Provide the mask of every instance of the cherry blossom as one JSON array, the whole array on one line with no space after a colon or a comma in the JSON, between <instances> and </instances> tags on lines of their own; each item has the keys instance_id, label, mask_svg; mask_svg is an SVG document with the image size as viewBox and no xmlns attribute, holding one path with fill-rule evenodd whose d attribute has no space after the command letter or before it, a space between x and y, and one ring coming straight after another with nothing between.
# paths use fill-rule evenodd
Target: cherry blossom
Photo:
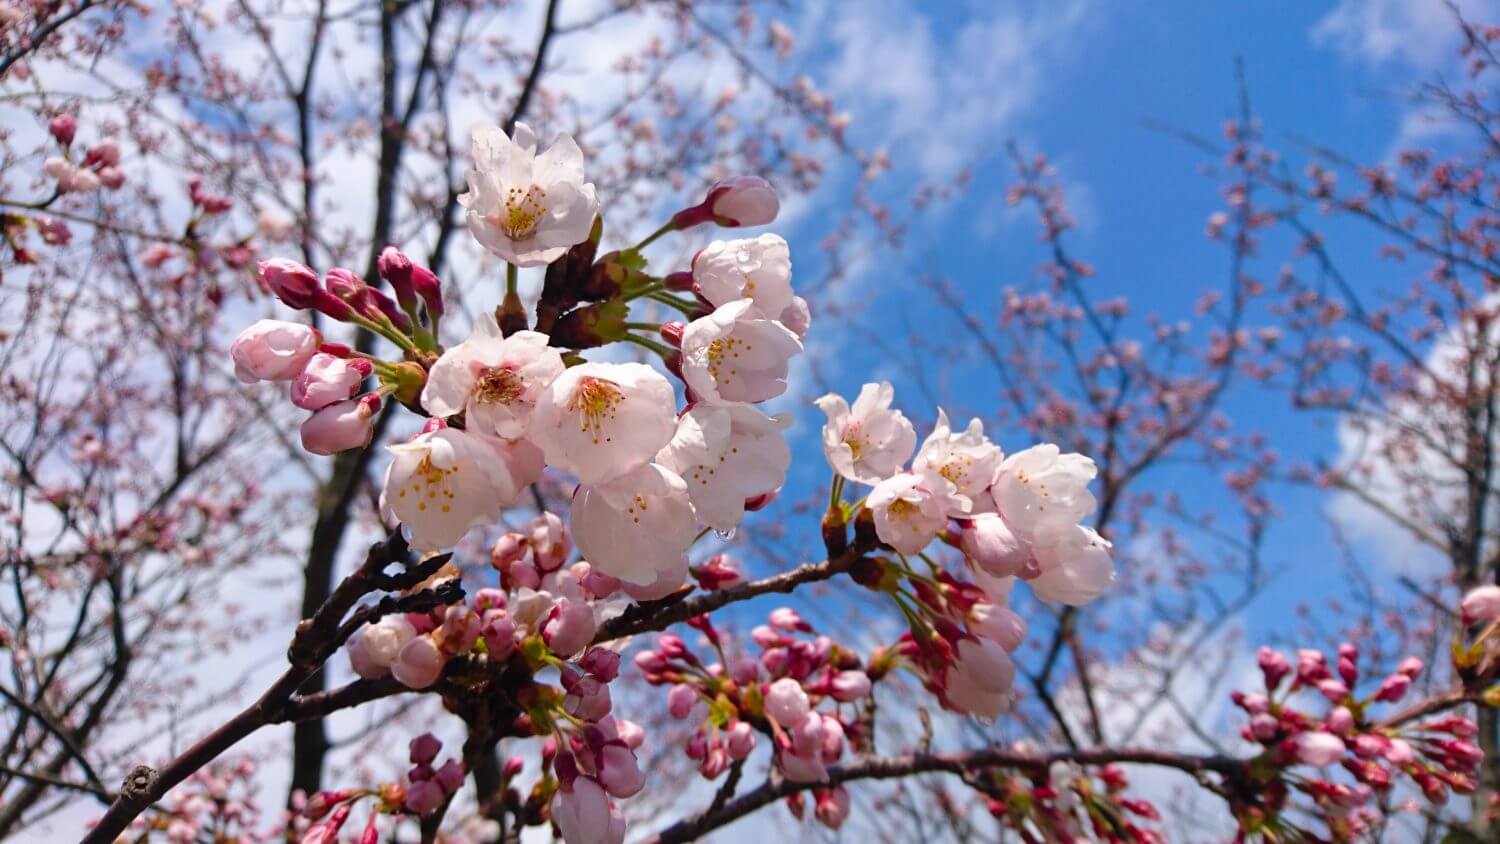
<instances>
[{"instance_id":1,"label":"cherry blossom","mask_svg":"<svg viewBox=\"0 0 1500 844\"><path fill-rule=\"evenodd\" d=\"M537 266L555 261L570 247L587 239L599 206L593 184L584 180L583 154L571 136L562 133L546 151L538 155L536 138L527 124L517 122L513 138L497 126L477 126L472 133L473 168L467 173L468 192L459 196L472 235L489 251L516 266Z\"/></svg>"},{"instance_id":2,"label":"cherry blossom","mask_svg":"<svg viewBox=\"0 0 1500 844\"><path fill-rule=\"evenodd\" d=\"M792 455L784 434L792 419L786 414L769 417L748 406L716 407L696 404L679 418L677 431L671 442L658 453L656 461L677 474L687 483L688 492L699 522L722 531L733 530L744 518L746 500L781 488Z\"/></svg>"},{"instance_id":3,"label":"cherry blossom","mask_svg":"<svg viewBox=\"0 0 1500 844\"><path fill-rule=\"evenodd\" d=\"M992 492L996 507L1019 537L1032 542L1047 541L1044 537L1080 522L1095 509L1095 500L1087 486L1098 473L1093 461L1084 455L1062 453L1056 445L1045 443L1009 455L1001 464L993 483Z\"/></svg>"},{"instance_id":4,"label":"cherry blossom","mask_svg":"<svg viewBox=\"0 0 1500 844\"><path fill-rule=\"evenodd\" d=\"M777 234L764 234L754 238L712 242L695 256L692 263L692 275L698 293L713 306L720 307L742 299L750 299L763 314L779 315L793 306L790 251L787 242Z\"/></svg>"},{"instance_id":5,"label":"cherry blossom","mask_svg":"<svg viewBox=\"0 0 1500 844\"><path fill-rule=\"evenodd\" d=\"M537 397L565 369L559 352L549 346L548 336L532 331L519 331L507 338L502 335L492 313L484 313L476 321L470 338L446 351L431 368L420 399L423 407L436 416L445 417L464 412L469 429L509 439L520 437L525 433Z\"/></svg>"},{"instance_id":6,"label":"cherry blossom","mask_svg":"<svg viewBox=\"0 0 1500 844\"><path fill-rule=\"evenodd\" d=\"M802 352L802 344L795 334L780 323L765 316L751 299L741 299L719 307L711 314L689 323L682 335L682 370L685 381L698 399L710 404L761 402L780 395L785 391L790 358Z\"/></svg>"},{"instance_id":7,"label":"cherry blossom","mask_svg":"<svg viewBox=\"0 0 1500 844\"><path fill-rule=\"evenodd\" d=\"M231 345L236 377L247 384L262 381L290 381L298 376L317 353L322 338L318 331L306 325L275 320L262 319L240 333Z\"/></svg>"},{"instance_id":8,"label":"cherry blossom","mask_svg":"<svg viewBox=\"0 0 1500 844\"><path fill-rule=\"evenodd\" d=\"M300 438L304 448L313 454L328 455L368 445L373 437L373 421L382 404L378 395L367 394L358 398L337 402L319 409L300 426Z\"/></svg>"},{"instance_id":9,"label":"cherry blossom","mask_svg":"<svg viewBox=\"0 0 1500 844\"><path fill-rule=\"evenodd\" d=\"M873 513L876 532L882 541L904 554L916 554L928 545L948 523L949 513L965 513L970 506L968 499L958 494L953 483L938 475L903 472L879 482L869 494L866 504Z\"/></svg>"},{"instance_id":10,"label":"cherry blossom","mask_svg":"<svg viewBox=\"0 0 1500 844\"><path fill-rule=\"evenodd\" d=\"M541 456L533 446L523 441L510 443L451 428L442 428L419 435L409 442L389 447L395 456L388 469L381 498L382 511L409 527L413 547L423 550L438 550L456 544L471 527L496 521L501 509L513 502L523 488L536 480L542 469Z\"/></svg>"},{"instance_id":11,"label":"cherry blossom","mask_svg":"<svg viewBox=\"0 0 1500 844\"><path fill-rule=\"evenodd\" d=\"M831 393L817 399L815 403L828 419L822 431L825 456L833 470L848 480L873 485L897 473L916 447L915 429L900 411L891 408L895 389L887 382L864 384L852 407L843 397Z\"/></svg>"},{"instance_id":12,"label":"cherry blossom","mask_svg":"<svg viewBox=\"0 0 1500 844\"><path fill-rule=\"evenodd\" d=\"M680 570L686 576L685 553L694 538L695 522L686 484L678 475L657 464L645 464L603 483L584 485L576 491L572 506L571 522L575 540L582 555L596 570L631 584L647 585L654 582L660 572Z\"/></svg>"},{"instance_id":13,"label":"cherry blossom","mask_svg":"<svg viewBox=\"0 0 1500 844\"><path fill-rule=\"evenodd\" d=\"M571 367L552 381L538 397L529 429L529 438L543 451L547 464L573 473L584 484L597 484L614 479L644 464L672 439L677 427L674 413L675 397L671 384L660 373L640 363L589 363Z\"/></svg>"},{"instance_id":14,"label":"cherry blossom","mask_svg":"<svg viewBox=\"0 0 1500 844\"><path fill-rule=\"evenodd\" d=\"M1114 580L1114 566L1109 551L1111 544L1090 528L1078 525L1062 528L1055 541L1033 547L1039 574L1028 579L1029 584L1040 600L1078 606L1088 603L1100 596Z\"/></svg>"},{"instance_id":15,"label":"cherry blossom","mask_svg":"<svg viewBox=\"0 0 1500 844\"><path fill-rule=\"evenodd\" d=\"M913 470L922 473L930 472L941 476L954 484L958 494L969 500L975 508L987 506L983 493L991 484L1003 458L1002 451L985 437L982 420L972 418L966 430L960 433L953 433L945 411L939 407L937 421L932 432L923 442L913 462Z\"/></svg>"},{"instance_id":16,"label":"cherry blossom","mask_svg":"<svg viewBox=\"0 0 1500 844\"><path fill-rule=\"evenodd\" d=\"M959 641L956 648L956 660L945 678L944 695L947 702L958 710L991 721L1010 708L1013 698L1015 667L1002 646L997 641L967 638Z\"/></svg>"}]
</instances>

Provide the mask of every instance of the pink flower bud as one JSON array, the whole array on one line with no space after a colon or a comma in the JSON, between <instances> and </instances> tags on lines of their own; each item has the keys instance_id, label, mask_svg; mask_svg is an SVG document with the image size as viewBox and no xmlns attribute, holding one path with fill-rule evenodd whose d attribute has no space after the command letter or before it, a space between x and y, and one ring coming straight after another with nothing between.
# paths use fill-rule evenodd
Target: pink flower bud
<instances>
[{"instance_id":1,"label":"pink flower bud","mask_svg":"<svg viewBox=\"0 0 1500 844\"><path fill-rule=\"evenodd\" d=\"M580 720L591 722L601 721L611 712L612 704L608 686L591 675L586 675L574 682L564 699L564 710Z\"/></svg>"},{"instance_id":2,"label":"pink flower bud","mask_svg":"<svg viewBox=\"0 0 1500 844\"><path fill-rule=\"evenodd\" d=\"M498 571L504 573L515 563L524 559L529 548L524 536L515 532L506 532L497 539L491 549L491 565Z\"/></svg>"},{"instance_id":3,"label":"pink flower bud","mask_svg":"<svg viewBox=\"0 0 1500 844\"><path fill-rule=\"evenodd\" d=\"M441 750L442 742L429 732L413 738L409 743L409 761L415 765L425 765L430 764Z\"/></svg>"},{"instance_id":4,"label":"pink flower bud","mask_svg":"<svg viewBox=\"0 0 1500 844\"><path fill-rule=\"evenodd\" d=\"M1424 664L1421 659L1413 656L1408 656L1399 663L1397 671L1409 677L1414 680L1421 674L1424 669Z\"/></svg>"},{"instance_id":5,"label":"pink flower bud","mask_svg":"<svg viewBox=\"0 0 1500 844\"><path fill-rule=\"evenodd\" d=\"M391 667L392 673L399 682L411 689L424 689L434 685L441 674L444 664L444 659L440 650L429 636L418 636L407 643L402 649L397 659Z\"/></svg>"},{"instance_id":6,"label":"pink flower bud","mask_svg":"<svg viewBox=\"0 0 1500 844\"><path fill-rule=\"evenodd\" d=\"M640 769L635 755L624 743L617 744L611 743L604 746L598 753L598 779L601 786L611 795L617 798L627 798L635 795L644 787L645 779Z\"/></svg>"},{"instance_id":7,"label":"pink flower bud","mask_svg":"<svg viewBox=\"0 0 1500 844\"><path fill-rule=\"evenodd\" d=\"M1488 584L1471 589L1461 601L1461 612L1463 620L1466 624L1488 623L1500 619L1500 585Z\"/></svg>"},{"instance_id":8,"label":"pink flower bud","mask_svg":"<svg viewBox=\"0 0 1500 844\"><path fill-rule=\"evenodd\" d=\"M505 779L511 779L520 774L524 769L525 764L524 759L519 756L512 756L507 758L504 764L502 772Z\"/></svg>"},{"instance_id":9,"label":"pink flower bud","mask_svg":"<svg viewBox=\"0 0 1500 844\"><path fill-rule=\"evenodd\" d=\"M757 682L760 675L760 664L756 659L746 656L741 656L731 660L730 671L730 676L737 684L746 685Z\"/></svg>"},{"instance_id":10,"label":"pink flower bud","mask_svg":"<svg viewBox=\"0 0 1500 844\"><path fill-rule=\"evenodd\" d=\"M118 190L125 184L126 178L124 171L117 167L109 166L100 168L97 172L99 180L104 187L111 191ZM253 251L246 256L246 264L253 255Z\"/></svg>"},{"instance_id":11,"label":"pink flower bud","mask_svg":"<svg viewBox=\"0 0 1500 844\"><path fill-rule=\"evenodd\" d=\"M1400 700L1405 694L1411 685L1412 679L1405 674L1397 673L1385 678L1375 695L1375 699L1384 702L1395 702Z\"/></svg>"},{"instance_id":12,"label":"pink flower bud","mask_svg":"<svg viewBox=\"0 0 1500 844\"><path fill-rule=\"evenodd\" d=\"M98 163L106 167L118 165L121 159L119 143L112 138L104 138L89 148L86 158L90 163Z\"/></svg>"},{"instance_id":13,"label":"pink flower bud","mask_svg":"<svg viewBox=\"0 0 1500 844\"><path fill-rule=\"evenodd\" d=\"M244 384L258 381L288 381L297 377L316 354L321 338L317 330L305 325L274 320L259 320L240 333L231 345L231 356L235 365L235 374Z\"/></svg>"},{"instance_id":14,"label":"pink flower bud","mask_svg":"<svg viewBox=\"0 0 1500 844\"><path fill-rule=\"evenodd\" d=\"M783 678L771 684L765 694L765 712L784 728L795 728L806 720L810 711L810 704L806 693L799 682L790 678Z\"/></svg>"},{"instance_id":15,"label":"pink flower bud","mask_svg":"<svg viewBox=\"0 0 1500 844\"><path fill-rule=\"evenodd\" d=\"M699 700L696 690L692 686L685 684L679 684L672 687L668 694L668 710L671 717L681 720L687 718L697 704Z\"/></svg>"},{"instance_id":16,"label":"pink flower bud","mask_svg":"<svg viewBox=\"0 0 1500 844\"><path fill-rule=\"evenodd\" d=\"M427 311L429 318L436 320L444 314L444 305L441 289L441 282L429 269L414 263L411 278L413 287L417 295L422 299Z\"/></svg>"},{"instance_id":17,"label":"pink flower bud","mask_svg":"<svg viewBox=\"0 0 1500 844\"><path fill-rule=\"evenodd\" d=\"M847 791L840 785L828 790L818 790L814 812L816 819L825 826L836 831L848 816L850 812L850 799Z\"/></svg>"},{"instance_id":18,"label":"pink flower bud","mask_svg":"<svg viewBox=\"0 0 1500 844\"><path fill-rule=\"evenodd\" d=\"M851 702L865 697L871 689L871 683L867 674L863 671L849 670L840 672L833 677L831 694L834 699L841 702Z\"/></svg>"},{"instance_id":19,"label":"pink flower bud","mask_svg":"<svg viewBox=\"0 0 1500 844\"><path fill-rule=\"evenodd\" d=\"M1275 717L1267 713L1258 713L1250 719L1250 729L1256 739L1263 742L1273 739L1279 731L1279 722Z\"/></svg>"},{"instance_id":20,"label":"pink flower bud","mask_svg":"<svg viewBox=\"0 0 1500 844\"><path fill-rule=\"evenodd\" d=\"M369 290L365 282L353 271L339 267L327 271L324 281L327 291L363 315L369 317Z\"/></svg>"},{"instance_id":21,"label":"pink flower bud","mask_svg":"<svg viewBox=\"0 0 1500 844\"><path fill-rule=\"evenodd\" d=\"M752 629L751 634L752 639L757 645L763 649L774 647L779 644L781 640L781 636L774 628L764 625L759 625Z\"/></svg>"},{"instance_id":22,"label":"pink flower bud","mask_svg":"<svg viewBox=\"0 0 1500 844\"><path fill-rule=\"evenodd\" d=\"M585 776L577 776L571 783L560 788L553 798L550 808L550 814L567 844L616 844L620 840L612 835L616 817L612 813L607 794L597 781Z\"/></svg>"},{"instance_id":23,"label":"pink flower bud","mask_svg":"<svg viewBox=\"0 0 1500 844\"><path fill-rule=\"evenodd\" d=\"M706 203L710 208L713 219L723 227L742 227L763 225L774 221L779 210L779 201L775 191L765 179L755 176L740 176L719 181L710 189Z\"/></svg>"},{"instance_id":24,"label":"pink flower bud","mask_svg":"<svg viewBox=\"0 0 1500 844\"><path fill-rule=\"evenodd\" d=\"M582 580L582 584L586 591L596 599L607 598L619 592L622 587L622 582L618 579L590 567L588 574Z\"/></svg>"},{"instance_id":25,"label":"pink flower bud","mask_svg":"<svg viewBox=\"0 0 1500 844\"><path fill-rule=\"evenodd\" d=\"M605 648L592 648L585 655L579 664L584 671L605 683L611 682L618 676L621 658L619 653Z\"/></svg>"},{"instance_id":26,"label":"pink flower bud","mask_svg":"<svg viewBox=\"0 0 1500 844\"><path fill-rule=\"evenodd\" d=\"M1343 741L1331 733L1319 731L1309 731L1301 734L1288 742L1292 745L1297 762L1317 767L1324 767L1335 763L1342 759L1346 749Z\"/></svg>"},{"instance_id":27,"label":"pink flower bud","mask_svg":"<svg viewBox=\"0 0 1500 844\"><path fill-rule=\"evenodd\" d=\"M995 641L1008 652L1014 652L1025 639L1027 628L1025 621L1008 607L981 601L972 607L970 629L975 635Z\"/></svg>"},{"instance_id":28,"label":"pink flower bud","mask_svg":"<svg viewBox=\"0 0 1500 844\"><path fill-rule=\"evenodd\" d=\"M1329 678L1321 681L1317 683L1317 687L1320 693L1331 702L1336 703L1342 702L1349 694L1349 689L1345 684L1337 680Z\"/></svg>"},{"instance_id":29,"label":"pink flower bud","mask_svg":"<svg viewBox=\"0 0 1500 844\"><path fill-rule=\"evenodd\" d=\"M637 750L643 745L645 738L644 729L634 722L623 719L615 719L614 724L617 735L631 750Z\"/></svg>"},{"instance_id":30,"label":"pink flower bud","mask_svg":"<svg viewBox=\"0 0 1500 844\"><path fill-rule=\"evenodd\" d=\"M1279 686L1281 682L1290 672L1290 666L1285 656L1279 652L1267 647L1261 646L1258 652L1257 660L1264 676L1266 688L1273 691Z\"/></svg>"},{"instance_id":31,"label":"pink flower bud","mask_svg":"<svg viewBox=\"0 0 1500 844\"><path fill-rule=\"evenodd\" d=\"M286 259L277 258L259 262L258 267L260 277L275 296L290 307L300 309L314 308L326 293L321 287L316 273L306 265Z\"/></svg>"},{"instance_id":32,"label":"pink flower bud","mask_svg":"<svg viewBox=\"0 0 1500 844\"><path fill-rule=\"evenodd\" d=\"M435 771L434 779L446 793L451 795L456 792L462 787L466 774L464 767L459 760L450 760Z\"/></svg>"},{"instance_id":33,"label":"pink flower bud","mask_svg":"<svg viewBox=\"0 0 1500 844\"><path fill-rule=\"evenodd\" d=\"M1355 730L1355 719L1351 710L1344 706L1337 706L1331 710L1325 719L1325 725L1329 731L1342 736L1346 736Z\"/></svg>"},{"instance_id":34,"label":"pink flower bud","mask_svg":"<svg viewBox=\"0 0 1500 844\"><path fill-rule=\"evenodd\" d=\"M1020 574L1033 559L1030 547L1015 535L1000 514L985 513L963 521L959 537L960 549L973 564L987 573L997 577L1006 577Z\"/></svg>"},{"instance_id":35,"label":"pink flower bud","mask_svg":"<svg viewBox=\"0 0 1500 844\"><path fill-rule=\"evenodd\" d=\"M377 270L380 276L390 284L397 300L403 308L415 309L417 300L414 288L412 284L413 261L393 246L387 246L381 252L377 260Z\"/></svg>"},{"instance_id":36,"label":"pink flower bud","mask_svg":"<svg viewBox=\"0 0 1500 844\"><path fill-rule=\"evenodd\" d=\"M336 402L351 398L358 393L364 379L372 370L371 362L363 359L344 359L321 352L313 356L301 373L293 379L291 389L291 397L294 404L304 409L316 411Z\"/></svg>"},{"instance_id":37,"label":"pink flower bud","mask_svg":"<svg viewBox=\"0 0 1500 844\"><path fill-rule=\"evenodd\" d=\"M756 742L756 737L754 731L748 723L743 721L735 721L727 731L726 749L733 760L740 760L746 758L754 749Z\"/></svg>"},{"instance_id":38,"label":"pink flower bud","mask_svg":"<svg viewBox=\"0 0 1500 844\"><path fill-rule=\"evenodd\" d=\"M725 772L730 764L730 757L724 748L720 746L715 746L706 750L699 767L699 772L705 778L711 780L716 778Z\"/></svg>"},{"instance_id":39,"label":"pink flower bud","mask_svg":"<svg viewBox=\"0 0 1500 844\"><path fill-rule=\"evenodd\" d=\"M425 816L434 812L443 805L447 798L441 785L432 780L421 780L410 784L403 802L406 809L420 816Z\"/></svg>"},{"instance_id":40,"label":"pink flower bud","mask_svg":"<svg viewBox=\"0 0 1500 844\"><path fill-rule=\"evenodd\" d=\"M372 393L360 397L335 403L319 410L303 423L300 430L303 447L313 454L330 455L352 448L361 448L369 444L373 436L373 418L380 408L380 397Z\"/></svg>"},{"instance_id":41,"label":"pink flower bud","mask_svg":"<svg viewBox=\"0 0 1500 844\"><path fill-rule=\"evenodd\" d=\"M532 520L529 539L534 556L534 560L539 570L544 573L556 570L565 563L572 550L571 535L560 517L550 512L546 512Z\"/></svg>"},{"instance_id":42,"label":"pink flower bud","mask_svg":"<svg viewBox=\"0 0 1500 844\"><path fill-rule=\"evenodd\" d=\"M1415 753L1411 745L1403 739L1393 737L1384 748L1384 757L1391 763L1397 766L1406 766L1415 760Z\"/></svg>"},{"instance_id":43,"label":"pink flower bud","mask_svg":"<svg viewBox=\"0 0 1500 844\"><path fill-rule=\"evenodd\" d=\"M596 626L592 607L587 603L565 599L555 606L543 628L543 638L553 653L560 657L566 658L578 653L591 641L596 631Z\"/></svg>"},{"instance_id":44,"label":"pink flower bud","mask_svg":"<svg viewBox=\"0 0 1500 844\"><path fill-rule=\"evenodd\" d=\"M788 781L800 783L823 782L828 781L828 772L819 753L801 754L785 749L777 756L783 772Z\"/></svg>"},{"instance_id":45,"label":"pink flower bud","mask_svg":"<svg viewBox=\"0 0 1500 844\"><path fill-rule=\"evenodd\" d=\"M489 660L496 663L505 661L516 649L515 635L516 629L514 622L499 610L491 610L485 613L480 632L485 642Z\"/></svg>"},{"instance_id":46,"label":"pink flower bud","mask_svg":"<svg viewBox=\"0 0 1500 844\"><path fill-rule=\"evenodd\" d=\"M799 632L810 633L814 631L811 625L804 621L794 609L787 607L782 607L771 611L768 620L773 627L787 632Z\"/></svg>"},{"instance_id":47,"label":"pink flower bud","mask_svg":"<svg viewBox=\"0 0 1500 844\"><path fill-rule=\"evenodd\" d=\"M50 119L48 128L51 134L62 146L66 147L72 144L77 130L77 121L71 114L60 114Z\"/></svg>"},{"instance_id":48,"label":"pink flower bud","mask_svg":"<svg viewBox=\"0 0 1500 844\"><path fill-rule=\"evenodd\" d=\"M1330 677L1324 656L1320 651L1312 649L1299 649L1297 653L1297 663L1296 672L1298 681L1304 685L1315 685Z\"/></svg>"},{"instance_id":49,"label":"pink flower bud","mask_svg":"<svg viewBox=\"0 0 1500 844\"><path fill-rule=\"evenodd\" d=\"M450 654L462 653L470 649L479 638L481 630L481 621L479 616L463 604L456 604L444 609L441 628L443 649Z\"/></svg>"}]
</instances>

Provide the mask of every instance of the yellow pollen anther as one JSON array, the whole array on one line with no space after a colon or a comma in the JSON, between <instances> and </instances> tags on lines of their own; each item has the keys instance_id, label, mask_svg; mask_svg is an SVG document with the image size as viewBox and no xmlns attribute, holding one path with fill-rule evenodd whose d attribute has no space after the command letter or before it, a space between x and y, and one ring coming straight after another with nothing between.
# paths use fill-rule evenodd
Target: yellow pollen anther
<instances>
[{"instance_id":1,"label":"yellow pollen anther","mask_svg":"<svg viewBox=\"0 0 1500 844\"><path fill-rule=\"evenodd\" d=\"M592 433L593 444L612 441L612 437L603 435L606 423L614 417L625 396L619 386L607 380L590 377L581 378L567 406L570 412L578 413L580 417L580 431Z\"/></svg>"}]
</instances>

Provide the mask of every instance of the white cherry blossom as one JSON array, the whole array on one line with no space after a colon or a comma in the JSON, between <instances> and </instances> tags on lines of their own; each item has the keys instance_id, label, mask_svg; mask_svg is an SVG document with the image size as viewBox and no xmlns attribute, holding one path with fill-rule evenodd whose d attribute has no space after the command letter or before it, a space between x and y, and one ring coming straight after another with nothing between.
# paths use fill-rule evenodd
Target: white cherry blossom
<instances>
[{"instance_id":1,"label":"white cherry blossom","mask_svg":"<svg viewBox=\"0 0 1500 844\"><path fill-rule=\"evenodd\" d=\"M927 546L948 523L950 513L967 512L969 501L957 493L954 485L943 477L933 474L899 473L878 483L868 496L866 504L872 512L876 531L880 539L905 555L915 554Z\"/></svg>"},{"instance_id":2,"label":"white cherry blossom","mask_svg":"<svg viewBox=\"0 0 1500 844\"><path fill-rule=\"evenodd\" d=\"M684 480L671 471L657 464L646 464L605 483L581 486L575 493L571 511L571 525L576 545L585 559L596 570L625 582L645 586L657 580L659 572L679 568L695 534L696 523Z\"/></svg>"},{"instance_id":3,"label":"white cherry blossom","mask_svg":"<svg viewBox=\"0 0 1500 844\"><path fill-rule=\"evenodd\" d=\"M504 507L512 504L522 489L539 478L543 468L540 451L525 441L508 442L452 428L443 428L419 435L409 442L388 447L395 456L388 470L381 498L382 510L388 517L398 519L410 530L412 547L420 551L432 551L454 546L473 526L494 522Z\"/></svg>"},{"instance_id":4,"label":"white cherry blossom","mask_svg":"<svg viewBox=\"0 0 1500 844\"><path fill-rule=\"evenodd\" d=\"M1049 443L1037 445L1009 456L1001 463L992 487L994 504L1018 537L1035 544L1044 536L1058 536L1062 528L1079 523L1095 510L1096 502L1088 486L1098 472L1091 458L1075 453L1061 453L1057 446Z\"/></svg>"},{"instance_id":5,"label":"white cherry blossom","mask_svg":"<svg viewBox=\"0 0 1500 844\"><path fill-rule=\"evenodd\" d=\"M1115 572L1110 552L1111 544L1092 529L1081 525L1071 525L1061 529L1056 537L1044 537L1049 541L1032 546L1039 573L1028 581L1039 600L1077 606L1087 604L1101 595L1113 581Z\"/></svg>"},{"instance_id":6,"label":"white cherry blossom","mask_svg":"<svg viewBox=\"0 0 1500 844\"><path fill-rule=\"evenodd\" d=\"M549 149L538 155L535 135L525 123L516 123L514 137L507 137L501 127L479 126L471 132L474 167L467 172L468 191L457 198L465 209L469 229L477 241L493 254L517 266L536 266L550 263L589 236L598 207L594 184L585 181L583 153L570 135L560 134Z\"/></svg>"},{"instance_id":7,"label":"white cherry blossom","mask_svg":"<svg viewBox=\"0 0 1500 844\"><path fill-rule=\"evenodd\" d=\"M671 440L676 430L674 390L665 377L645 364L592 362L569 368L552 381L537 399L528 436L544 452L547 464L572 472L583 484L597 484L620 476L644 464Z\"/></svg>"},{"instance_id":8,"label":"white cherry blossom","mask_svg":"<svg viewBox=\"0 0 1500 844\"><path fill-rule=\"evenodd\" d=\"M467 429L509 439L519 438L524 434L537 397L565 369L560 353L549 346L547 335L532 331L520 331L507 338L503 336L492 313L486 312L478 319L469 338L445 352L432 367L421 396L422 406L438 418L465 412Z\"/></svg>"},{"instance_id":9,"label":"white cherry blossom","mask_svg":"<svg viewBox=\"0 0 1500 844\"><path fill-rule=\"evenodd\" d=\"M791 424L791 417L785 414L769 417L748 406L717 407L698 404L682 416L673 439L657 456L657 462L681 476L685 482L699 522L722 531L732 530L743 520L746 499L775 491L782 486L792 456L783 431Z\"/></svg>"},{"instance_id":10,"label":"white cherry blossom","mask_svg":"<svg viewBox=\"0 0 1500 844\"><path fill-rule=\"evenodd\" d=\"M899 472L916 447L915 429L901 412L890 408L895 392L888 382L866 383L851 407L843 397L830 393L816 400L815 404L825 413L827 420L823 430L824 451L830 466L843 477L854 481L873 485Z\"/></svg>"},{"instance_id":11,"label":"white cherry blossom","mask_svg":"<svg viewBox=\"0 0 1500 844\"><path fill-rule=\"evenodd\" d=\"M712 314L693 321L684 330L681 349L683 377L698 399L709 404L761 402L782 394L786 390L789 359L802 351L802 343L793 332L755 307L752 299L741 299L718 307Z\"/></svg>"},{"instance_id":12,"label":"white cherry blossom","mask_svg":"<svg viewBox=\"0 0 1500 844\"><path fill-rule=\"evenodd\" d=\"M944 684L944 699L956 710L990 721L1009 709L1013 699L1015 666L1002 646L997 641L981 638L960 640L957 645L955 662L947 671Z\"/></svg>"},{"instance_id":13,"label":"white cherry blossom","mask_svg":"<svg viewBox=\"0 0 1500 844\"><path fill-rule=\"evenodd\" d=\"M712 242L695 256L692 263L692 273L699 293L716 308L747 297L765 314L778 315L792 305L791 264L788 244L780 235L764 234L759 237Z\"/></svg>"},{"instance_id":14,"label":"white cherry blossom","mask_svg":"<svg viewBox=\"0 0 1500 844\"><path fill-rule=\"evenodd\" d=\"M953 432L945 411L939 407L937 421L932 432L922 444L913 463L913 471L937 473L953 483L960 494L971 500L976 508L988 506L982 493L990 485L1003 458L1003 452L985 436L981 419L971 419L967 429L959 433Z\"/></svg>"}]
</instances>

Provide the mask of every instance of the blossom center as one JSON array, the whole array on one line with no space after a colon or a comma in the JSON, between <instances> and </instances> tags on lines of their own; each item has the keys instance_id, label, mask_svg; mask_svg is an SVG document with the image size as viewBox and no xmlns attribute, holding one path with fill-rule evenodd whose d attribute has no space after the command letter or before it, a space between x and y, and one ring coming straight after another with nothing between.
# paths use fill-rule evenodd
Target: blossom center
<instances>
[{"instance_id":1,"label":"blossom center","mask_svg":"<svg viewBox=\"0 0 1500 844\"><path fill-rule=\"evenodd\" d=\"M856 422L850 422L843 431L842 441L850 450L852 459L859 460L868 443L864 437L860 423Z\"/></svg>"},{"instance_id":2,"label":"blossom center","mask_svg":"<svg viewBox=\"0 0 1500 844\"><path fill-rule=\"evenodd\" d=\"M433 464L429 455L423 455L411 477L410 491L418 498L418 510L426 512L430 505L435 505L444 513L451 512L451 502L456 496L450 479L460 471L458 464L446 469L438 468ZM408 494L408 488L399 489L398 497L405 498Z\"/></svg>"},{"instance_id":3,"label":"blossom center","mask_svg":"<svg viewBox=\"0 0 1500 844\"><path fill-rule=\"evenodd\" d=\"M916 504L906 499L894 499L888 507L888 515L893 519L907 520L917 513L918 509Z\"/></svg>"},{"instance_id":4,"label":"blossom center","mask_svg":"<svg viewBox=\"0 0 1500 844\"><path fill-rule=\"evenodd\" d=\"M737 373L737 368L733 362L741 357L741 351L750 352L753 345L742 339L730 336L713 340L708 345L706 353L710 375L717 381L724 384L728 384Z\"/></svg>"},{"instance_id":5,"label":"blossom center","mask_svg":"<svg viewBox=\"0 0 1500 844\"><path fill-rule=\"evenodd\" d=\"M479 373L471 394L472 400L479 404L509 404L517 400L522 394L524 385L519 375L512 369L504 367L489 367Z\"/></svg>"},{"instance_id":6,"label":"blossom center","mask_svg":"<svg viewBox=\"0 0 1500 844\"><path fill-rule=\"evenodd\" d=\"M604 435L605 424L614 418L624 398L623 392L618 385L605 379L586 377L581 379L573 393L568 406L569 411L580 415L580 432L591 433L594 444L612 441L612 437Z\"/></svg>"},{"instance_id":7,"label":"blossom center","mask_svg":"<svg viewBox=\"0 0 1500 844\"><path fill-rule=\"evenodd\" d=\"M511 240L523 240L533 236L547 211L545 190L535 185L531 185L523 191L520 187L512 187L508 189L503 213L497 215L496 224Z\"/></svg>"}]
</instances>

